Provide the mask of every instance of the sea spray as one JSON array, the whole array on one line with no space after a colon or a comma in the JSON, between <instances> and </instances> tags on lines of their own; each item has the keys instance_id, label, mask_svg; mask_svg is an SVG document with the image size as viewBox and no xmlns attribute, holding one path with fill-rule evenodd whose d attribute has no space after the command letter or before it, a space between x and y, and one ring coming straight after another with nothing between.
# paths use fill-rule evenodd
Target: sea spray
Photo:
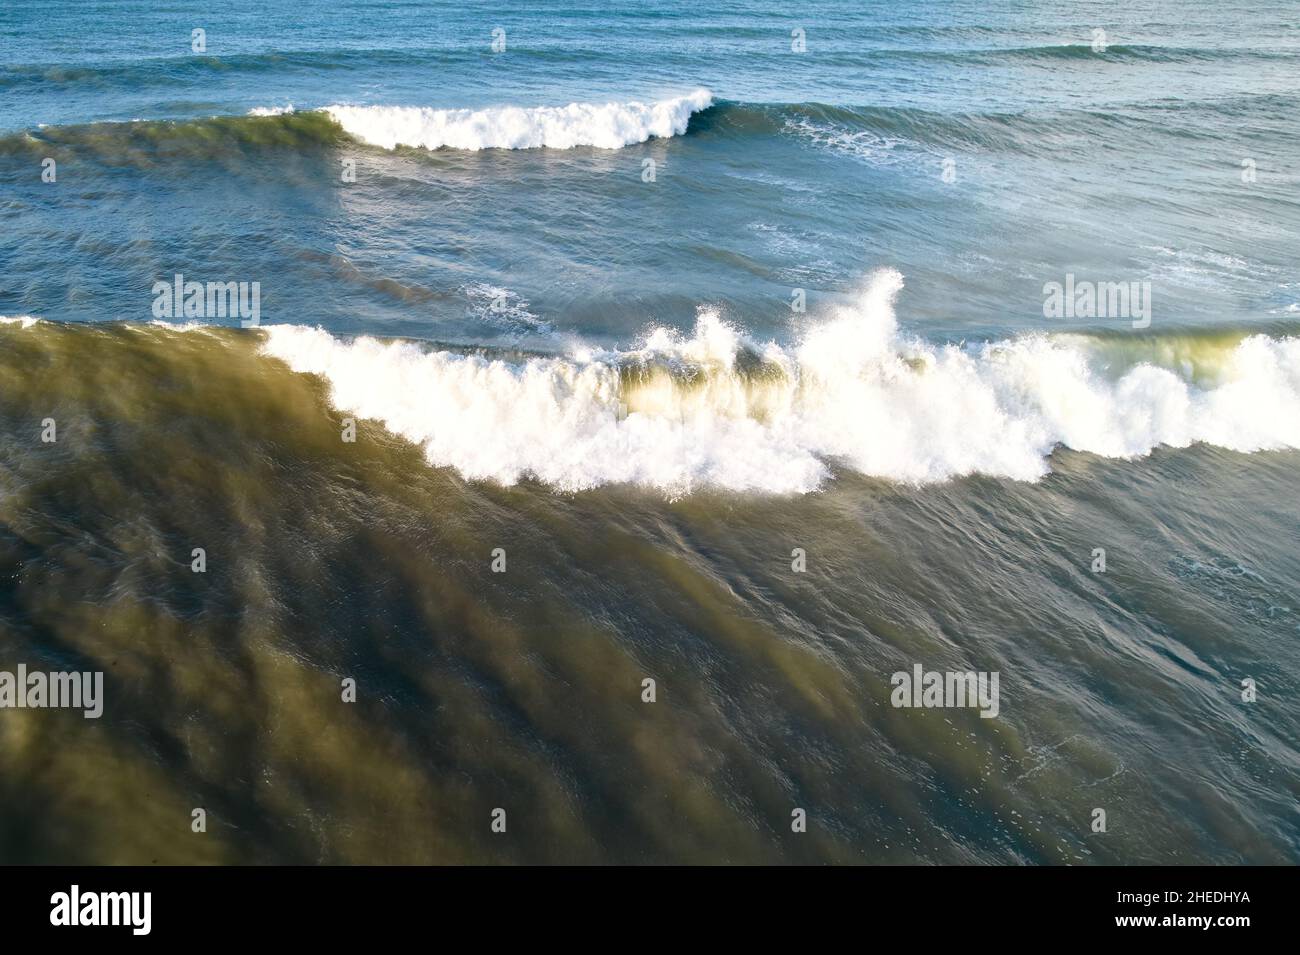
<instances>
[{"instance_id":1,"label":"sea spray","mask_svg":"<svg viewBox=\"0 0 1300 955\"><path fill-rule=\"evenodd\" d=\"M700 88L689 94L653 102L572 103L556 107L504 106L477 110L398 106L330 105L323 110L350 134L366 143L391 149L400 145L428 149L449 148L462 150L547 148L567 149L583 145L613 150L654 138L685 134L691 115L712 105L712 93Z\"/></svg>"},{"instance_id":2,"label":"sea spray","mask_svg":"<svg viewBox=\"0 0 1300 955\"><path fill-rule=\"evenodd\" d=\"M699 487L778 494L805 493L821 487L837 466L898 482L923 484L976 473L1032 481L1049 472L1049 456L1058 445L1117 459L1143 456L1161 444L1181 447L1200 441L1243 452L1300 447L1300 339L1249 335L1221 348L1213 375L1153 364L1159 350L1137 341L1138 358L1118 369L1112 344L1095 345L1086 336L1037 334L969 345L927 343L899 332L892 305L903 279L894 269L875 273L853 303L833 310L794 344L756 344L712 309L702 309L690 336L665 327L652 331L637 349L611 351L580 347L565 357L493 358L370 338L338 339L319 329L280 325L269 328L263 350L298 371L324 376L337 407L376 421L423 447L431 465L455 467L464 477L512 484L529 477L570 492L612 483L637 484L677 495Z\"/></svg>"}]
</instances>

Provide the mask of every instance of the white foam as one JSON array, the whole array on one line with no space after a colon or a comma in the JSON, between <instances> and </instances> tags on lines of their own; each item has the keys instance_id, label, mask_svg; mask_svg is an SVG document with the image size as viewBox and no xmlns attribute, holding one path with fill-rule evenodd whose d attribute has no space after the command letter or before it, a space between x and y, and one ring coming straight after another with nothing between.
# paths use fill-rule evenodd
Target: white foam
<instances>
[{"instance_id":1,"label":"white foam","mask_svg":"<svg viewBox=\"0 0 1300 955\"><path fill-rule=\"evenodd\" d=\"M337 407L375 421L423 447L431 465L455 467L464 477L511 484L529 476L569 492L610 483L634 483L677 495L702 486L777 494L811 492L829 479L832 463L898 482L927 483L977 473L1031 481L1048 473L1051 450L1060 445L1109 457L1140 457L1159 445L1181 446L1200 441L1242 451L1300 447L1300 339L1254 335L1227 349L1197 378L1137 359L1112 372L1115 348L1078 336L1033 335L974 346L934 345L908 339L897 330L892 305L903 279L893 270L877 273L853 306L837 309L793 346L755 345L713 311L703 310L691 335L658 328L637 349L613 352L582 348L566 356L507 361L370 339L340 340L317 328L267 326L264 350L296 370L325 376Z\"/></svg>"},{"instance_id":2,"label":"white foam","mask_svg":"<svg viewBox=\"0 0 1300 955\"><path fill-rule=\"evenodd\" d=\"M527 301L509 289L479 282L463 288L469 302L471 312L481 321L507 329L530 332L544 332L550 330L550 325L529 310Z\"/></svg>"},{"instance_id":3,"label":"white foam","mask_svg":"<svg viewBox=\"0 0 1300 955\"><path fill-rule=\"evenodd\" d=\"M365 142L390 149L400 145L429 149L448 148L463 150L548 148L564 149L581 146L615 149L657 137L668 137L685 133L691 114L711 106L712 94L706 89L698 89L686 95L654 102L573 103L559 107L531 107L507 106L477 110L416 107L332 105L324 109L349 134Z\"/></svg>"},{"instance_id":4,"label":"white foam","mask_svg":"<svg viewBox=\"0 0 1300 955\"><path fill-rule=\"evenodd\" d=\"M248 116L264 117L285 115L295 113L295 108L291 103L283 106L269 107L255 107L249 110Z\"/></svg>"},{"instance_id":5,"label":"white foam","mask_svg":"<svg viewBox=\"0 0 1300 955\"><path fill-rule=\"evenodd\" d=\"M831 124L817 124L805 118L787 120L783 129L792 134L806 139L819 147L879 165L890 165L905 160L908 147L915 150L921 147L896 137L883 136L867 130L853 130Z\"/></svg>"},{"instance_id":6,"label":"white foam","mask_svg":"<svg viewBox=\"0 0 1300 955\"><path fill-rule=\"evenodd\" d=\"M44 320L31 316L0 316L0 324L16 324L25 329L38 324L42 324Z\"/></svg>"}]
</instances>

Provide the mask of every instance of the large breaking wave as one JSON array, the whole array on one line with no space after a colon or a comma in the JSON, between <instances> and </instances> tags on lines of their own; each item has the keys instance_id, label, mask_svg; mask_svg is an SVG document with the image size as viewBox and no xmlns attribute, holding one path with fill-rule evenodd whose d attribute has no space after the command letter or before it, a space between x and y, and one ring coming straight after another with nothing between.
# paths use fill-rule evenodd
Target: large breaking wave
<instances>
[{"instance_id":1,"label":"large breaking wave","mask_svg":"<svg viewBox=\"0 0 1300 955\"><path fill-rule=\"evenodd\" d=\"M511 484L530 477L567 492L627 482L678 495L702 487L770 493L809 493L830 479L836 466L901 483L929 483L977 473L1033 482L1049 472L1051 451L1061 446L1109 457L1139 457L1162 445L1180 447L1203 442L1243 452L1300 447L1300 338L1259 335L1136 337L1037 334L978 344L931 344L899 331L892 306L903 277L889 269L874 275L854 304L829 314L793 345L756 344L712 310L702 310L690 336L660 327L629 350L572 349L568 355L497 357L366 338L339 339L318 328L269 326L262 349L297 371L325 377L337 408L374 420L423 447L431 465L453 467L466 477Z\"/></svg>"}]
</instances>

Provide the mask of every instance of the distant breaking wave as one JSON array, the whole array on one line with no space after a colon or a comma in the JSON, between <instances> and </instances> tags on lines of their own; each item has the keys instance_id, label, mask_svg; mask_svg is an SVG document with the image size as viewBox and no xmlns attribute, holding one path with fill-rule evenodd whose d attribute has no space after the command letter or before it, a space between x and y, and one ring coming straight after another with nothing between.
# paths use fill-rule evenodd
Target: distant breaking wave
<instances>
[{"instance_id":1,"label":"distant breaking wave","mask_svg":"<svg viewBox=\"0 0 1300 955\"><path fill-rule=\"evenodd\" d=\"M802 140L812 147L875 161L895 161L941 150L1055 153L1065 140L1091 141L1103 126L1112 135L1188 137L1191 112L1228 116L1236 122L1287 115L1300 107L1300 97L1293 94L1239 97L1190 105L1159 100L1101 113L1084 109L1061 109L1045 115L1000 112L948 113L909 107L851 106L816 103L750 103L715 99L709 90L699 89L687 95L651 102L574 103L564 106L435 109L426 107L333 105L320 109L296 109L291 105L262 105L244 115L60 125L0 135L0 154L23 153L44 157L51 146L86 150L105 163L148 162L155 158L222 156L265 148L324 149L361 141L383 149L406 147L460 150L593 147L615 149L659 137L693 134L746 139L780 135Z\"/></svg>"},{"instance_id":2,"label":"distant breaking wave","mask_svg":"<svg viewBox=\"0 0 1300 955\"><path fill-rule=\"evenodd\" d=\"M530 477L567 492L627 482L678 495L703 487L781 494L813 492L829 478L835 465L896 482L923 484L977 473L1033 482L1049 472L1049 456L1058 445L1113 458L1141 457L1161 445L1183 447L1199 441L1242 452L1300 447L1300 338L1237 334L1172 336L1036 335L972 345L934 345L907 338L897 330L892 305L903 278L893 270L877 273L854 305L837 311L795 345L754 344L712 311L703 310L690 337L661 327L628 352L576 348L564 357L471 354L364 337L344 341L322 330L297 326L268 326L263 350L296 371L320 375L329 383L335 407L374 420L422 447L430 464L453 467L465 477L511 484Z\"/></svg>"},{"instance_id":3,"label":"distant breaking wave","mask_svg":"<svg viewBox=\"0 0 1300 955\"><path fill-rule=\"evenodd\" d=\"M549 148L566 149L584 145L613 150L658 137L669 137L685 133L691 115L712 105L712 93L699 88L688 95L652 102L573 103L559 107L497 107L478 110L417 107L330 105L323 110L348 133L361 141L388 149L404 146L428 149L448 148L465 150Z\"/></svg>"},{"instance_id":4,"label":"distant breaking wave","mask_svg":"<svg viewBox=\"0 0 1300 955\"><path fill-rule=\"evenodd\" d=\"M612 149L686 133L692 115L713 105L712 93L699 88L690 94L652 102L573 103L554 107L503 106L477 110L416 107L332 105L318 110L297 110L291 105L254 107L244 116L217 116L182 120L152 119L44 127L0 136L0 153L38 152L48 146L88 147L108 163L143 155L220 155L251 147L327 148L351 139L389 150L401 146L433 150L443 148L461 150L595 147Z\"/></svg>"}]
</instances>

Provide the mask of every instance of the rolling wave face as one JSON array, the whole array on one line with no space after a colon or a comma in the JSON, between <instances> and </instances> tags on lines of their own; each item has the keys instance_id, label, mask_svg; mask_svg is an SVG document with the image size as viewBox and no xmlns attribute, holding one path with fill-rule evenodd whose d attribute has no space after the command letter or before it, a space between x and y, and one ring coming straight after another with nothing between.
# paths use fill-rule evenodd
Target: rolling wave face
<instances>
[{"instance_id":1,"label":"rolling wave face","mask_svg":"<svg viewBox=\"0 0 1300 955\"><path fill-rule=\"evenodd\" d=\"M578 350L565 357L494 358L369 339L340 340L319 329L278 325L266 329L265 353L329 381L335 406L383 425L423 447L431 465L455 467L464 477L512 484L529 477L568 492L624 482L655 488L673 497L701 487L780 494L813 492L829 478L833 464L897 482L921 484L977 473L1033 481L1049 472L1049 454L1059 445L1110 457L1140 457L1158 446L1205 442L1242 452L1300 447L1300 338L1238 337L1229 342L1181 345L1138 340L1126 354L1112 338L1038 335L971 346L929 345L900 335L891 306L903 280L896 271L878 273L854 305L839 311L793 346L754 345L712 311L702 311L691 337L660 328L633 351Z\"/></svg>"},{"instance_id":2,"label":"rolling wave face","mask_svg":"<svg viewBox=\"0 0 1300 955\"><path fill-rule=\"evenodd\" d=\"M1188 103L1160 100L1103 111L1062 106L1048 111L942 111L906 106L850 106L811 102L771 104L719 101L693 124L692 132L717 132L735 137L760 137L778 134L795 136L821 148L873 158L892 158L901 151L926 152L938 149L971 152L1003 152L1030 155L1056 155L1065 143L1091 141L1104 129L1107 136L1149 140L1153 137L1178 140L1191 136L1204 136L1207 123L1231 119L1234 125L1249 117L1252 125L1265 125L1300 109L1300 99L1291 93L1228 98L1224 102Z\"/></svg>"},{"instance_id":3,"label":"rolling wave face","mask_svg":"<svg viewBox=\"0 0 1300 955\"><path fill-rule=\"evenodd\" d=\"M634 102L595 104L573 103L566 106L526 108L511 106L479 110L412 107L332 105L323 110L351 135L364 142L388 149L404 146L428 149L450 148L466 150L548 148L566 149L584 145L613 150L656 137L669 137L685 133L691 115L712 105L712 94L700 88L687 95L649 103Z\"/></svg>"},{"instance_id":4,"label":"rolling wave face","mask_svg":"<svg viewBox=\"0 0 1300 955\"><path fill-rule=\"evenodd\" d=\"M216 116L186 120L147 119L47 127L0 136L0 154L44 154L52 147L86 150L108 164L145 162L154 157L210 157L263 148L285 147L306 151L334 146L351 139L390 150L399 146L460 150L594 147L614 150L653 138L685 134L691 116L713 104L710 91L701 89L684 96L648 103L571 104L563 107L504 107L480 110L369 106L331 106L318 110L297 110L291 105L255 107L242 116Z\"/></svg>"},{"instance_id":5,"label":"rolling wave face","mask_svg":"<svg viewBox=\"0 0 1300 955\"><path fill-rule=\"evenodd\" d=\"M8 154L45 156L52 147L75 150L108 165L148 164L151 160L169 158L204 158L269 148L287 148L306 152L340 143L345 139L340 129L327 115L315 112L293 112L291 108L257 111L245 116L222 116L191 120L144 120L47 127L0 137L0 155Z\"/></svg>"}]
</instances>

